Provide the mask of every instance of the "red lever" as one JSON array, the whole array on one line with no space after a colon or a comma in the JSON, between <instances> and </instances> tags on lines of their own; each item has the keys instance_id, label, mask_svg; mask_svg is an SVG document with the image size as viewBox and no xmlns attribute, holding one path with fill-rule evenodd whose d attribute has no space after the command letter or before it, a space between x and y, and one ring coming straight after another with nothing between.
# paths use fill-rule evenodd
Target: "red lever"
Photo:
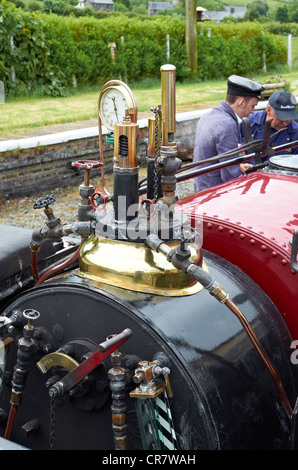
<instances>
[{"instance_id":1,"label":"red lever","mask_svg":"<svg viewBox=\"0 0 298 470\"><path fill-rule=\"evenodd\" d=\"M130 329L125 329L119 334L114 336L103 343L100 344L98 350L69 373L64 377L53 385L49 390L49 395L55 397L60 396L70 390L82 380L91 372L124 342L131 336L132 332Z\"/></svg>"}]
</instances>

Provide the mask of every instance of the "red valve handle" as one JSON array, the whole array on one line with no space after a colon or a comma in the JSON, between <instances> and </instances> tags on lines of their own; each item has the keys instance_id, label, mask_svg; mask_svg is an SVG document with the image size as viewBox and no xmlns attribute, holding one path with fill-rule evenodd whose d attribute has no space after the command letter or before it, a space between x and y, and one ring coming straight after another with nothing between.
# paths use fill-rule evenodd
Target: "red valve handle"
<instances>
[{"instance_id":1,"label":"red valve handle","mask_svg":"<svg viewBox=\"0 0 298 470\"><path fill-rule=\"evenodd\" d=\"M104 208L109 199L109 196L104 194L97 189L96 189L94 193L89 197L89 199L94 210L95 211L98 207L102 206Z\"/></svg>"},{"instance_id":2,"label":"red valve handle","mask_svg":"<svg viewBox=\"0 0 298 470\"><path fill-rule=\"evenodd\" d=\"M142 198L139 210L141 214L147 218L148 221L152 215L156 212L156 208L155 203L153 199ZM150 208L149 210L146 208Z\"/></svg>"},{"instance_id":3,"label":"red valve handle","mask_svg":"<svg viewBox=\"0 0 298 470\"><path fill-rule=\"evenodd\" d=\"M91 160L78 160L80 161L72 162L72 166L79 167L79 168L88 169L98 168L104 165L102 164L104 163L100 162Z\"/></svg>"}]
</instances>

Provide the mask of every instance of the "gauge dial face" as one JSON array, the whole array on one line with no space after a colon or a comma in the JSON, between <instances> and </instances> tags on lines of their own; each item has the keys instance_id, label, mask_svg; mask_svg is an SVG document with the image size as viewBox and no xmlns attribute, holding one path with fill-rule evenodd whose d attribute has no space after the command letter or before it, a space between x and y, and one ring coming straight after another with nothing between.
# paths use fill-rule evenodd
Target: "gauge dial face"
<instances>
[{"instance_id":1,"label":"gauge dial face","mask_svg":"<svg viewBox=\"0 0 298 470\"><path fill-rule=\"evenodd\" d=\"M109 86L103 93L100 100L99 107L99 113L103 124L110 130L114 130L114 125L120 122L122 122L125 116L125 112L130 106L129 99L126 95L126 91L123 87L119 86Z\"/></svg>"}]
</instances>

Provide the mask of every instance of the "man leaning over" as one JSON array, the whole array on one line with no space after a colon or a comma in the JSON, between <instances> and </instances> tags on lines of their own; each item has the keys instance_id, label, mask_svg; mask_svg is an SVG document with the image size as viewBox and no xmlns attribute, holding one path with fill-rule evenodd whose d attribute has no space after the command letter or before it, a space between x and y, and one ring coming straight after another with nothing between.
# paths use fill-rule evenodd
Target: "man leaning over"
<instances>
[{"instance_id":1,"label":"man leaning over","mask_svg":"<svg viewBox=\"0 0 298 470\"><path fill-rule=\"evenodd\" d=\"M293 120L298 118L298 114L296 110L296 99L290 92L283 90L279 90L272 94L269 99L266 110L257 112L248 116L251 127L251 133L254 140L262 139L263 135L265 122L269 119L272 118L270 130L270 135L269 146L274 148L274 147L298 140L298 124ZM284 155L298 154L298 146L275 154L277 155L282 154ZM270 157L263 157L261 161L266 161ZM243 125L241 125L241 132L243 135Z\"/></svg>"},{"instance_id":2,"label":"man leaning over","mask_svg":"<svg viewBox=\"0 0 298 470\"><path fill-rule=\"evenodd\" d=\"M228 77L226 100L222 102L204 115L198 122L196 132L193 161L200 161L223 153L238 147L241 141L240 128L241 119L248 116L254 112L254 108L260 98L260 95L264 88L258 82L234 75ZM245 170L247 164L242 164L240 169L240 165L235 165L219 170L213 171L196 177L194 181L194 191L196 192L219 184L240 176ZM199 167L207 166L209 164L204 164Z\"/></svg>"}]
</instances>

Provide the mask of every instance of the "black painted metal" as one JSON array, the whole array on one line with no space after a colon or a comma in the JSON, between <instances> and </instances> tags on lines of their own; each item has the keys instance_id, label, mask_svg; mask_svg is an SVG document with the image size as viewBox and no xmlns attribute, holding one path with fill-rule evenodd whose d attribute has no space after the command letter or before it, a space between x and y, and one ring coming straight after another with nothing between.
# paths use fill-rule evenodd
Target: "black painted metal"
<instances>
[{"instance_id":1,"label":"black painted metal","mask_svg":"<svg viewBox=\"0 0 298 470\"><path fill-rule=\"evenodd\" d=\"M152 361L156 353L166 354L174 396L170 402L179 449L272 449L289 447L290 423L279 401L271 378L235 316L224 305L219 303L204 290L194 295L177 297L159 296L135 292L105 285L97 286L73 273L26 292L13 301L3 313L9 316L16 309L34 308L40 312L40 317L35 323L35 328L40 327L54 351L69 342L77 359L88 352L78 339L86 338L88 344L98 345L109 335L118 333L127 328L132 329L132 336L120 349L123 355L122 365L127 371L128 448L137 450L141 445L135 412L135 403L128 394L135 386L131 379L138 360ZM289 360L291 338L279 313L271 302L255 284L236 267L210 253L205 253L205 259L212 274L242 310L279 372L290 401L294 404L296 394L296 382ZM107 372L112 365L107 358L90 379L87 387L59 401L56 411L56 445L58 449L114 449L111 421L111 399L108 387ZM21 406L18 411L12 438L17 443L29 448L48 449L50 395L45 384L54 371L50 370L45 376L34 365L44 355L44 351L37 351L29 372ZM35 418L39 418L39 431L25 438L22 433L22 425ZM5 383L0 398L0 405L6 412L9 408L10 386ZM9 348L6 374L13 369L16 358L15 344ZM22 331L16 330L13 335L20 335Z\"/></svg>"}]
</instances>

